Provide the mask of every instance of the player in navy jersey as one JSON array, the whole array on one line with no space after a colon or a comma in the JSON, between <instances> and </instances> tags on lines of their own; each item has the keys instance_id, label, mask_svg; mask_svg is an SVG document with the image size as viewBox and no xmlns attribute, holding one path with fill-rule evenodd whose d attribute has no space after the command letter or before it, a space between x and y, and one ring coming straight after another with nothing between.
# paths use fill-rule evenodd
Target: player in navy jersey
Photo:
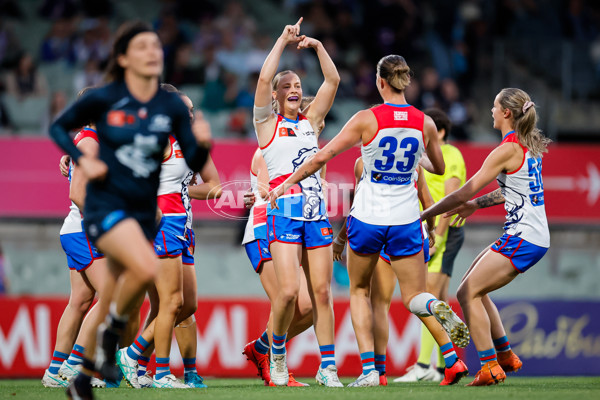
<instances>
[{"instance_id":1,"label":"player in navy jersey","mask_svg":"<svg viewBox=\"0 0 600 400\"><path fill-rule=\"evenodd\" d=\"M163 70L163 55L161 43L156 33L147 24L136 22L122 26L116 36L111 55L108 74L111 83L101 88L91 90L64 112L50 128L51 136L73 159L89 179L84 214L85 228L89 238L106 255L114 280L106 285L105 292L114 294L106 324L100 325L97 361L97 366L104 377L114 379L119 375L115 363L115 353L119 338L127 322L129 312L141 298L156 275L157 261L151 244L157 231L157 193L162 155L170 134L174 134L180 143L184 157L192 170L201 170L208 156L210 144L197 145L201 141L207 142L210 136L191 127L187 108L176 94L159 89L159 78ZM69 131L88 121L94 122L99 132L100 153L98 158L82 154L70 140ZM86 354L82 372L68 390L69 397L93 398L89 382L95 366Z\"/></svg>"},{"instance_id":2,"label":"player in navy jersey","mask_svg":"<svg viewBox=\"0 0 600 400\"><path fill-rule=\"evenodd\" d=\"M361 151L364 167L347 224L349 249L348 268L350 279L350 302L352 318L364 371L350 386L379 386L379 374L375 368L372 307L368 297L373 272L382 249L390 256L392 268L397 276L404 305L417 316L436 316L441 325L437 330L445 329L453 342L462 348L468 344L469 337L467 328L446 303L426 292L426 270L423 253L424 242L419 214L418 198L414 172L425 149L436 172L443 173L445 167L437 137L437 131L432 119L407 103L403 92L410 82L410 70L404 58L396 55L388 55L378 62L376 86L385 104L366 110L360 111L351 118L338 135L270 193L271 203L275 207L277 199L291 187L320 169L330 159L362 141ZM454 356L449 366L453 371L451 385L467 373L466 366ZM449 340L444 346L450 355L455 352Z\"/></svg>"},{"instance_id":3,"label":"player in navy jersey","mask_svg":"<svg viewBox=\"0 0 600 400\"><path fill-rule=\"evenodd\" d=\"M321 353L321 362L316 378L319 383L329 386L341 387L335 365L334 340L334 320L330 286L333 267L331 250L332 230L327 217L321 179L318 174L312 174L304 184L293 187L280 201L279 208L267 206L267 217L268 237L275 271L279 285L279 292L272 303L273 323L270 370L271 382L278 386L288 385L289 379L286 358L286 333L294 314L294 307L300 288L300 262L303 257L308 261L302 263L313 305L315 330ZM305 36L299 36L302 17L296 24L286 26L263 64L257 85L254 108L254 124L262 154L267 166L271 187L275 186L297 168L318 149L318 130L332 105L340 79L335 66L321 42ZM325 79L305 116L301 112L302 86L297 74L289 70L276 73L281 55L287 44L297 44L298 49L313 48L316 52Z\"/></svg>"},{"instance_id":4,"label":"player in navy jersey","mask_svg":"<svg viewBox=\"0 0 600 400\"><path fill-rule=\"evenodd\" d=\"M537 127L537 115L534 103L525 91L514 88L505 88L496 96L492 109L493 127L501 132L503 140L499 146L489 154L479 171L458 190L445 197L422 213L422 219L446 213L447 217L458 213L456 220L459 224L478 209L504 203L506 212L505 234L476 258L462 280L457 295L479 355L482 367L470 386L485 386L505 381L506 373L521 369L522 362L512 351L497 309L488 294L510 283L518 274L526 271L538 262L548 250L550 243L549 231L545 212L543 184L541 175L543 154L549 141ZM468 200L496 178L500 188L484 196Z\"/></svg>"},{"instance_id":5,"label":"player in navy jersey","mask_svg":"<svg viewBox=\"0 0 600 400\"><path fill-rule=\"evenodd\" d=\"M195 174L187 166L184 160L177 140L171 135L169 143L164 152L158 195L158 202L163 218L160 229L154 241L155 252L160 259L158 273L153 286L149 291L151 309L147 319L145 329L129 347L122 349L117 353L117 362L124 375L124 379L133 387L181 388L198 387L206 387L195 371L196 343L196 325L193 316L197 306L196 281L193 256L194 240L192 225L191 199L207 199L212 193L212 198L220 196L218 173L210 157L200 173L203 183L195 186ZM178 381L169 371L171 342L174 325L181 323L193 329L185 330L194 332L192 343L179 343L186 368L185 385ZM205 130L210 130L209 122L204 121L200 112L195 116L192 102L185 94L168 84L161 84L161 89L178 94L188 109L190 120L198 119L197 123L205 123ZM145 368L154 347L156 351L157 366L154 379L145 373ZM183 340L190 337L184 334Z\"/></svg>"}]
</instances>

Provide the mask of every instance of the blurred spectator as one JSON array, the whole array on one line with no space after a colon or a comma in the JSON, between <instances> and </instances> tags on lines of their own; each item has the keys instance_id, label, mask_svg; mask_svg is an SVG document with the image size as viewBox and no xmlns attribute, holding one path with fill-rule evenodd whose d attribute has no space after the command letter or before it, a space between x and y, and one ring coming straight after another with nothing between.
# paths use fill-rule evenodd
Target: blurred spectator
<instances>
[{"instance_id":1,"label":"blurred spectator","mask_svg":"<svg viewBox=\"0 0 600 400\"><path fill-rule=\"evenodd\" d=\"M428 67L423 70L422 77L420 81L421 87L419 102L423 108L440 108L440 98L439 75L436 69Z\"/></svg>"},{"instance_id":2,"label":"blurred spectator","mask_svg":"<svg viewBox=\"0 0 600 400\"><path fill-rule=\"evenodd\" d=\"M420 86L419 82L415 79L411 79L411 83L405 90L405 96L407 103L419 109L423 109L420 99Z\"/></svg>"},{"instance_id":3,"label":"blurred spectator","mask_svg":"<svg viewBox=\"0 0 600 400\"><path fill-rule=\"evenodd\" d=\"M375 84L375 75L376 73L374 64L362 58L354 69L354 80L355 94L364 101L370 105L379 101L379 96Z\"/></svg>"},{"instance_id":4,"label":"blurred spectator","mask_svg":"<svg viewBox=\"0 0 600 400\"><path fill-rule=\"evenodd\" d=\"M227 108L245 108L251 111L254 101L254 93L250 94L246 88L241 85L238 76L232 73L224 72L223 76L226 89L224 95L224 100Z\"/></svg>"},{"instance_id":5,"label":"blurred spectator","mask_svg":"<svg viewBox=\"0 0 600 400\"><path fill-rule=\"evenodd\" d=\"M186 84L200 84L204 83L203 70L200 66L194 66L191 60L193 55L192 50L192 44L184 44L178 48L175 56L175 60L173 68L169 76L167 76L166 81L178 87L178 86Z\"/></svg>"},{"instance_id":6,"label":"blurred spectator","mask_svg":"<svg viewBox=\"0 0 600 400\"><path fill-rule=\"evenodd\" d=\"M216 52L216 59L222 67L228 71L244 76L248 73L245 61L246 57L246 53L241 48L236 41L234 32L230 30L226 30L222 32L222 43L220 48Z\"/></svg>"},{"instance_id":7,"label":"blurred spectator","mask_svg":"<svg viewBox=\"0 0 600 400\"><path fill-rule=\"evenodd\" d=\"M202 78L203 83L214 81L218 79L221 72L221 68L219 64L216 59L216 50L215 46L208 46L204 51L202 55L203 59L202 66L203 64Z\"/></svg>"},{"instance_id":8,"label":"blurred spectator","mask_svg":"<svg viewBox=\"0 0 600 400\"><path fill-rule=\"evenodd\" d=\"M265 60L269 53L272 46L272 40L270 36L266 35L260 35L256 34L254 38L253 46L247 53L245 58L246 70L249 74L255 73L259 73Z\"/></svg>"},{"instance_id":9,"label":"blurred spectator","mask_svg":"<svg viewBox=\"0 0 600 400\"><path fill-rule=\"evenodd\" d=\"M7 93L19 99L24 99L25 97L32 96L34 97L47 95L48 89L46 78L42 74L38 72L30 54L26 53L22 53L18 60L17 64L13 70L6 75L6 87Z\"/></svg>"},{"instance_id":10,"label":"blurred spectator","mask_svg":"<svg viewBox=\"0 0 600 400\"><path fill-rule=\"evenodd\" d=\"M0 68L6 68L15 62L21 51L21 47L19 41L12 28L5 19L3 13L0 13Z\"/></svg>"},{"instance_id":11,"label":"blurred spectator","mask_svg":"<svg viewBox=\"0 0 600 400\"><path fill-rule=\"evenodd\" d=\"M158 20L155 22L155 28L158 35L162 42L164 54L164 60L165 76L171 76L174 68L176 55L179 47L189 42L189 41L185 33L180 27L173 7L166 7L162 10Z\"/></svg>"},{"instance_id":12,"label":"blurred spectator","mask_svg":"<svg viewBox=\"0 0 600 400\"><path fill-rule=\"evenodd\" d=\"M52 94L49 106L48 113L44 117L42 121L42 132L48 132L50 126L54 121L62 112L66 108L68 101L67 95L62 91L57 91Z\"/></svg>"},{"instance_id":13,"label":"blurred spectator","mask_svg":"<svg viewBox=\"0 0 600 400\"><path fill-rule=\"evenodd\" d=\"M104 18L99 18L95 19L87 19L83 20L80 27L82 32L81 36L74 40L73 49L77 63L81 65L85 64L90 59L103 63L108 59L111 49L111 42L110 31L108 27L108 20Z\"/></svg>"},{"instance_id":14,"label":"blurred spectator","mask_svg":"<svg viewBox=\"0 0 600 400\"><path fill-rule=\"evenodd\" d=\"M441 102L442 108L448 115L452 123L451 135L456 139L461 140L468 140L469 136L467 131L466 126L471 120L467 106L462 101L460 97L460 93L457 85L452 79L448 78L441 82L441 94L442 98Z\"/></svg>"},{"instance_id":15,"label":"blurred spectator","mask_svg":"<svg viewBox=\"0 0 600 400\"><path fill-rule=\"evenodd\" d=\"M221 110L226 108L227 105L225 101L226 86L220 74L215 79L207 80L204 87L204 94L201 106L201 109L211 112L217 112Z\"/></svg>"},{"instance_id":16,"label":"blurred spectator","mask_svg":"<svg viewBox=\"0 0 600 400\"><path fill-rule=\"evenodd\" d=\"M39 14L43 17L53 20L56 20L66 18L71 18L78 14L79 10L79 2L76 0L45 0L42 4L39 9Z\"/></svg>"},{"instance_id":17,"label":"blurred spectator","mask_svg":"<svg viewBox=\"0 0 600 400\"><path fill-rule=\"evenodd\" d=\"M221 33L215 22L214 18L209 16L202 19L199 23L199 28L194 38L193 43L194 49L197 53L201 53L208 48L211 47L213 48L219 45L221 40Z\"/></svg>"},{"instance_id":18,"label":"blurred spectator","mask_svg":"<svg viewBox=\"0 0 600 400\"><path fill-rule=\"evenodd\" d=\"M249 47L251 40L255 33L256 29L256 22L247 11L245 11L241 2L237 0L230 0L227 3L223 12L215 21L216 26L224 35L227 31L233 35L233 41L240 47L244 48Z\"/></svg>"},{"instance_id":19,"label":"blurred spectator","mask_svg":"<svg viewBox=\"0 0 600 400\"><path fill-rule=\"evenodd\" d=\"M76 60L76 56L73 42L74 40L74 30L73 21L68 19L60 19L54 22L50 30L43 41L41 48L41 61L46 62L53 62L61 60L64 60L71 64L74 64Z\"/></svg>"},{"instance_id":20,"label":"blurred spectator","mask_svg":"<svg viewBox=\"0 0 600 400\"><path fill-rule=\"evenodd\" d=\"M84 68L76 72L74 76L73 85L75 92L78 92L85 87L91 87L100 86L103 82L104 73L101 69L98 61L94 58L90 58L85 64Z\"/></svg>"},{"instance_id":21,"label":"blurred spectator","mask_svg":"<svg viewBox=\"0 0 600 400\"><path fill-rule=\"evenodd\" d=\"M334 31L334 25L332 20L329 16L322 2L314 2L309 5L307 9L302 10L300 14L305 16L301 26L301 32L306 35L320 39L324 36L332 34Z\"/></svg>"}]
</instances>

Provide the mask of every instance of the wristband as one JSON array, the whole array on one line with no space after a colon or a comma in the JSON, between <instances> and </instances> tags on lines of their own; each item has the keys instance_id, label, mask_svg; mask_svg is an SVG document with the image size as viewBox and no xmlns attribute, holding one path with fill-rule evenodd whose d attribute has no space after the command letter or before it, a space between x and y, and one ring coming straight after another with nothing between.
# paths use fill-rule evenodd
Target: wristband
<instances>
[{"instance_id":1,"label":"wristband","mask_svg":"<svg viewBox=\"0 0 600 400\"><path fill-rule=\"evenodd\" d=\"M346 240L343 241L336 236L333 241L333 243L334 243L341 246L345 246L346 242Z\"/></svg>"}]
</instances>

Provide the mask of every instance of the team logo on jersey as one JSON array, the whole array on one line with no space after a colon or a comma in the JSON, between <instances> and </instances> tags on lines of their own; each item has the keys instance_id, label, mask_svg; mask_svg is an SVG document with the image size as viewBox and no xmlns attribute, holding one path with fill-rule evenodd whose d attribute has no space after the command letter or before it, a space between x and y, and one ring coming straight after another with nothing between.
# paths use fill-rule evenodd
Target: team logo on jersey
<instances>
[{"instance_id":1,"label":"team logo on jersey","mask_svg":"<svg viewBox=\"0 0 600 400\"><path fill-rule=\"evenodd\" d=\"M134 125L136 122L136 118L133 114L128 114L123 110L110 110L107 115L107 124L114 127L123 127L126 125Z\"/></svg>"},{"instance_id":2,"label":"team logo on jersey","mask_svg":"<svg viewBox=\"0 0 600 400\"><path fill-rule=\"evenodd\" d=\"M292 128L280 127L279 130L279 137L298 137Z\"/></svg>"},{"instance_id":3,"label":"team logo on jersey","mask_svg":"<svg viewBox=\"0 0 600 400\"><path fill-rule=\"evenodd\" d=\"M139 133L134 136L133 143L121 146L114 154L120 163L130 168L133 172L133 176L138 177L146 178L158 168L159 164L155 159L151 158L153 154L161 150L156 136L145 136Z\"/></svg>"},{"instance_id":4,"label":"team logo on jersey","mask_svg":"<svg viewBox=\"0 0 600 400\"><path fill-rule=\"evenodd\" d=\"M138 117L141 119L145 119L147 117L148 113L146 108L144 107L143 107L138 110Z\"/></svg>"},{"instance_id":5,"label":"team logo on jersey","mask_svg":"<svg viewBox=\"0 0 600 400\"><path fill-rule=\"evenodd\" d=\"M407 121L408 119L408 112L404 111L394 111L394 120L399 121Z\"/></svg>"},{"instance_id":6,"label":"team logo on jersey","mask_svg":"<svg viewBox=\"0 0 600 400\"><path fill-rule=\"evenodd\" d=\"M162 114L158 114L153 116L149 125L148 130L152 132L167 132L171 131L171 119L169 116Z\"/></svg>"},{"instance_id":7,"label":"team logo on jersey","mask_svg":"<svg viewBox=\"0 0 600 400\"><path fill-rule=\"evenodd\" d=\"M176 158L184 158L183 154L181 150L175 150L174 153Z\"/></svg>"}]
</instances>

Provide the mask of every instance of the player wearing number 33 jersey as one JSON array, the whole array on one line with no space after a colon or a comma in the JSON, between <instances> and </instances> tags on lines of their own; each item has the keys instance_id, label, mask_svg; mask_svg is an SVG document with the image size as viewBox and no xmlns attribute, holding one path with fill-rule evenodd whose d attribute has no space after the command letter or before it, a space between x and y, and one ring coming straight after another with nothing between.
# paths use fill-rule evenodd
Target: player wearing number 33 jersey
<instances>
[{"instance_id":1,"label":"player wearing number 33 jersey","mask_svg":"<svg viewBox=\"0 0 600 400\"><path fill-rule=\"evenodd\" d=\"M423 134L424 113L407 104L398 105L386 103L371 109L377 120L378 126L378 131L371 141L362 145L361 152L364 166L361 180L358 184L352 209L350 215L366 223L377 225L398 225L411 223L419 219L419 206L414 177L415 167L425 148Z\"/></svg>"}]
</instances>

